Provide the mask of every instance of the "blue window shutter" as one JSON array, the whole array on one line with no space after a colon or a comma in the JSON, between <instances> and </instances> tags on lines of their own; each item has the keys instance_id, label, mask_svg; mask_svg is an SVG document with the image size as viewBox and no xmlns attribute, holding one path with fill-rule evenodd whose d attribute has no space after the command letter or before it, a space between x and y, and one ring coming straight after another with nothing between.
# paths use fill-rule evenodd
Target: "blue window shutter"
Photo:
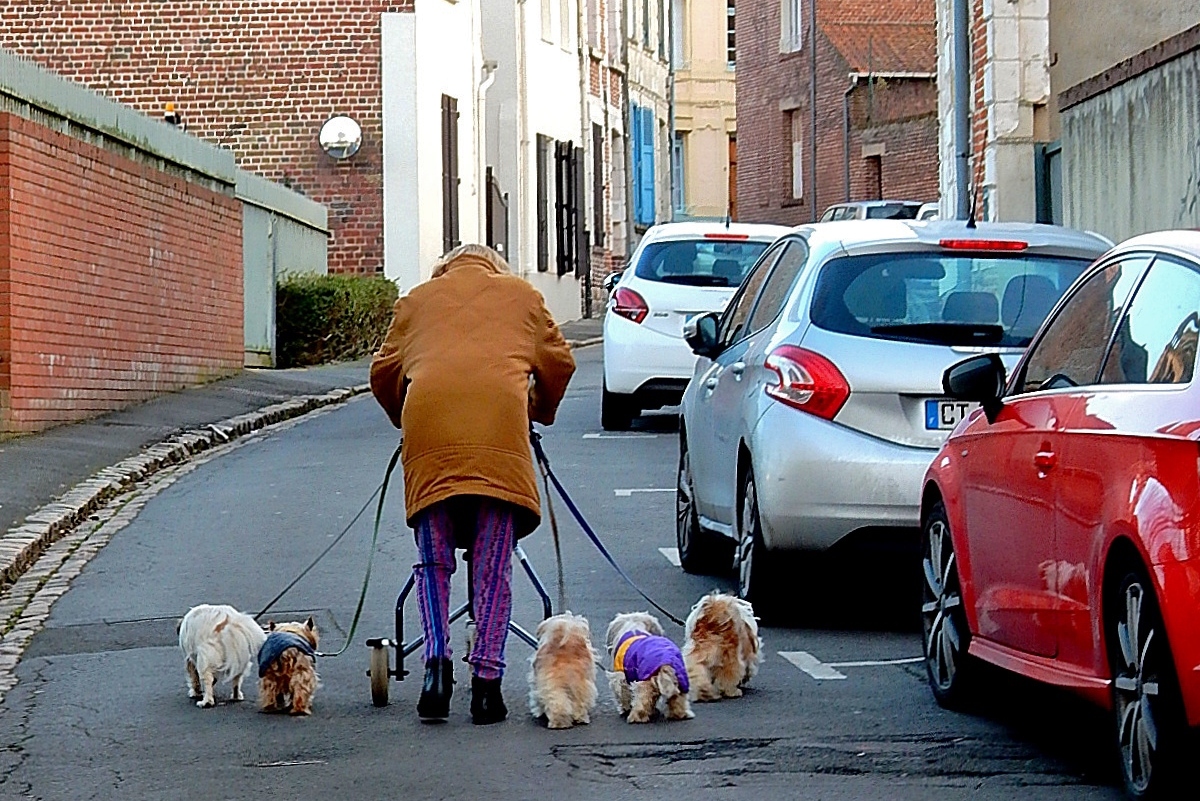
<instances>
[{"instance_id":1,"label":"blue window shutter","mask_svg":"<svg viewBox=\"0 0 1200 801\"><path fill-rule=\"evenodd\" d=\"M642 224L649 225L654 223L656 218L655 187L656 180L655 161L655 120L652 108L645 107L641 109L642 117L641 131L640 194L641 215L638 220Z\"/></svg>"},{"instance_id":2,"label":"blue window shutter","mask_svg":"<svg viewBox=\"0 0 1200 801\"><path fill-rule=\"evenodd\" d=\"M642 195L641 168L642 148L641 123L642 119L641 108L636 105L631 105L630 117L632 146L631 148L634 209L634 220L640 223L643 217L642 206Z\"/></svg>"}]
</instances>

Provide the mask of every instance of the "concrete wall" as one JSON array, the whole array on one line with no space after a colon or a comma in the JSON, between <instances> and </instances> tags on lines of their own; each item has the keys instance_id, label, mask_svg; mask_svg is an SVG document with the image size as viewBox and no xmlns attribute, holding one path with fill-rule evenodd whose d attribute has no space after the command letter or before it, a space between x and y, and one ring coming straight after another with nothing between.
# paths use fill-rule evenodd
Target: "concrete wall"
<instances>
[{"instance_id":1,"label":"concrete wall","mask_svg":"<svg viewBox=\"0 0 1200 801\"><path fill-rule=\"evenodd\" d=\"M326 273L328 269L328 238L327 210L323 206L244 171L238 171L236 195L242 203L243 230L245 365L272 368L276 363L275 316L277 279L287 273Z\"/></svg>"},{"instance_id":2,"label":"concrete wall","mask_svg":"<svg viewBox=\"0 0 1200 801\"><path fill-rule=\"evenodd\" d=\"M1200 93L1200 50L1195 49L1066 109L1062 114L1063 186L1066 224L1099 232L1116 241L1150 230L1200 227Z\"/></svg>"}]
</instances>

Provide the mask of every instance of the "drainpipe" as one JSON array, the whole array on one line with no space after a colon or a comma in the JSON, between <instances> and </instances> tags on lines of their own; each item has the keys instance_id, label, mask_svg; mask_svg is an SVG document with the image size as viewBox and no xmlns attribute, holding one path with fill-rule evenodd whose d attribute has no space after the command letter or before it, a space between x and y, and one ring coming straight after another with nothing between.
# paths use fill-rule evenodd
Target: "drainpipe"
<instances>
[{"instance_id":1,"label":"drainpipe","mask_svg":"<svg viewBox=\"0 0 1200 801\"><path fill-rule=\"evenodd\" d=\"M850 96L858 84L858 74L851 76L849 85L844 93L843 100L844 169L845 193L845 201L850 202L851 196L850 151Z\"/></svg>"},{"instance_id":2,"label":"drainpipe","mask_svg":"<svg viewBox=\"0 0 1200 801\"><path fill-rule=\"evenodd\" d=\"M817 31L817 14L816 10L817 0L809 0L810 16L810 57L811 61L810 92L811 132L810 130L812 186L811 192L812 206L812 221L816 222L819 218L817 180L818 155L817 150L817 55L816 51Z\"/></svg>"},{"instance_id":3,"label":"drainpipe","mask_svg":"<svg viewBox=\"0 0 1200 801\"><path fill-rule=\"evenodd\" d=\"M629 58L630 50L627 29L628 22L625 14L629 9L627 0L623 0L620 37L620 51L624 77L622 84L624 111L623 139L625 151L623 155L626 167L625 182L626 207L625 212L625 252L623 262L623 268L627 266L633 251L633 242L636 222L634 218L634 192L632 140L632 108L630 86L631 79Z\"/></svg>"},{"instance_id":4,"label":"drainpipe","mask_svg":"<svg viewBox=\"0 0 1200 801\"><path fill-rule=\"evenodd\" d=\"M967 219L971 211L971 191L969 183L969 161L971 145L971 108L970 82L971 72L970 15L969 0L953 0L954 104L955 171L956 185L956 200L955 209L956 219Z\"/></svg>"},{"instance_id":5,"label":"drainpipe","mask_svg":"<svg viewBox=\"0 0 1200 801\"><path fill-rule=\"evenodd\" d=\"M674 199L674 190L677 180L681 180L681 176L676 175L674 154L675 150L675 66L674 61L676 32L674 23L675 19L674 9L676 4L680 0L671 0L666 4L667 15L662 24L667 25L668 30L666 62L668 72L667 76L668 86L668 140L667 155L669 167L668 208L668 219L673 221L675 212Z\"/></svg>"}]
</instances>

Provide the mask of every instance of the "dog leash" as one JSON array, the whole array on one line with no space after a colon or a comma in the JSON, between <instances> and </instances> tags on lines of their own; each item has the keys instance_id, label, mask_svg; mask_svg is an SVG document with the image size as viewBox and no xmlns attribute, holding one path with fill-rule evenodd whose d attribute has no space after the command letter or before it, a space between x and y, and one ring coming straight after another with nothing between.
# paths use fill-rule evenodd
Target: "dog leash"
<instances>
[{"instance_id":1,"label":"dog leash","mask_svg":"<svg viewBox=\"0 0 1200 801\"><path fill-rule=\"evenodd\" d=\"M611 554L579 510L552 469L541 443L541 434L531 428L530 437L535 456L541 467L544 478L552 482L557 492L573 515L580 527L605 559L625 582L653 607L679 626L685 626L684 620L675 615L657 602L639 587L619 564ZM552 530L557 533L556 522L551 511ZM560 593L561 591L561 557L559 564L560 574ZM556 551L558 546L557 536L555 536Z\"/></svg>"},{"instance_id":2,"label":"dog leash","mask_svg":"<svg viewBox=\"0 0 1200 801\"><path fill-rule=\"evenodd\" d=\"M349 523L335 539L291 582L279 593L254 617L256 621L260 618L315 567L349 531L378 495L378 502L374 520L372 538L366 572L349 632L341 649L331 653L316 651L315 655L319 657L337 657L344 653L353 641L360 619L370 581L388 485L400 457L403 444L403 437L397 446L389 461L383 480Z\"/></svg>"},{"instance_id":3,"label":"dog leash","mask_svg":"<svg viewBox=\"0 0 1200 801\"><path fill-rule=\"evenodd\" d=\"M556 575L558 608L560 613L567 609L563 564L561 552L559 530L550 489L549 476L546 466L539 460L539 465L542 475L546 501L551 528L556 560Z\"/></svg>"}]
</instances>

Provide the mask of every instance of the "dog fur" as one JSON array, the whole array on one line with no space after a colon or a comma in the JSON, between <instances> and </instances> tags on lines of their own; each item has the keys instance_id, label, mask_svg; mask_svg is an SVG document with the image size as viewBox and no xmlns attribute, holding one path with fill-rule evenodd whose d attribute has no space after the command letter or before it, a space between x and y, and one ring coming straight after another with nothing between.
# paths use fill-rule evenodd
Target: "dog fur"
<instances>
[{"instance_id":1,"label":"dog fur","mask_svg":"<svg viewBox=\"0 0 1200 801\"><path fill-rule=\"evenodd\" d=\"M648 723L657 709L660 698L665 702L666 719L671 720L690 719L694 717L687 694L683 692L674 669L666 665L655 672L649 680L629 682L623 672L605 670L616 705L629 723ZM645 612L618 614L609 624L606 635L606 643L610 664L614 656L617 644L623 635L632 631L663 637L663 629L657 618Z\"/></svg>"},{"instance_id":2,"label":"dog fur","mask_svg":"<svg viewBox=\"0 0 1200 801\"><path fill-rule=\"evenodd\" d=\"M259 692L260 712L287 712L296 716L311 714L312 699L319 685L314 659L293 646L287 649L269 666L259 680ZM290 632L306 639L314 650L318 647L319 635L313 618L309 617L304 623L293 622L277 624L270 622L267 630Z\"/></svg>"},{"instance_id":3,"label":"dog fur","mask_svg":"<svg viewBox=\"0 0 1200 801\"><path fill-rule=\"evenodd\" d=\"M232 685L231 701L243 701L242 682L245 675L256 668L256 655L266 636L262 627L251 617L230 606L202 604L194 607L187 612L178 627L179 645L184 654L188 681L188 697L196 700L197 707L208 708L215 706L214 687L216 683L228 680Z\"/></svg>"},{"instance_id":4,"label":"dog fur","mask_svg":"<svg viewBox=\"0 0 1200 801\"><path fill-rule=\"evenodd\" d=\"M590 722L590 712L597 700L595 677L597 658L591 642L590 628L586 618L568 612L545 619L536 629L537 647L530 661L529 683L530 689L529 702L531 714L536 718L546 716L548 729L560 729Z\"/></svg>"},{"instance_id":5,"label":"dog fur","mask_svg":"<svg viewBox=\"0 0 1200 801\"><path fill-rule=\"evenodd\" d=\"M750 602L725 593L713 592L701 598L692 609L685 623L685 642L682 652L690 684L690 698L694 701L712 701L743 696L742 688L757 672L761 657L761 641L758 634L758 626Z\"/></svg>"}]
</instances>

